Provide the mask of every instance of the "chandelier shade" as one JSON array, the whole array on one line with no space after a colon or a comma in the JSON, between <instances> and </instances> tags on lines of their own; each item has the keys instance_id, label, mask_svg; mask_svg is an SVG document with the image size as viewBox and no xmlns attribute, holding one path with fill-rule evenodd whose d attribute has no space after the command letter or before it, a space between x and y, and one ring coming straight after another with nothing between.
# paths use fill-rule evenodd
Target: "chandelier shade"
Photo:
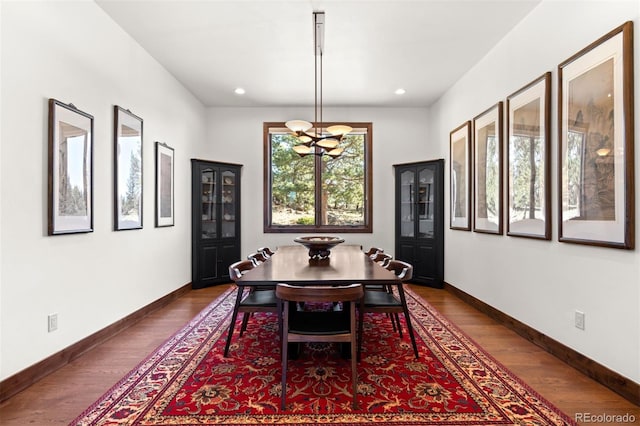
<instances>
[{"instance_id":1,"label":"chandelier shade","mask_svg":"<svg viewBox=\"0 0 640 426\"><path fill-rule=\"evenodd\" d=\"M314 40L314 61L315 67L314 71L315 91L314 109L315 113L313 123L303 120L288 120L285 125L297 139L299 143L293 147L294 151L303 157L307 155L315 155L319 156L328 155L333 158L340 156L345 149L338 146L344 137L353 130L350 126L339 124L330 126L325 129L321 129L322 121L322 59L324 47L324 32L325 16L324 12L313 12ZM318 112L321 116L318 121Z\"/></svg>"}]
</instances>

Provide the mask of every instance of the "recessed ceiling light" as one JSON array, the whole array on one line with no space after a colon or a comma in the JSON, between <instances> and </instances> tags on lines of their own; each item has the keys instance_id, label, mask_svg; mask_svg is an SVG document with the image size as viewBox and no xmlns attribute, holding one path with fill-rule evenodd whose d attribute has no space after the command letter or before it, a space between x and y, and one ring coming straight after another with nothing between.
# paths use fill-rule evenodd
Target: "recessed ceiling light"
<instances>
[{"instance_id":1,"label":"recessed ceiling light","mask_svg":"<svg viewBox=\"0 0 640 426\"><path fill-rule=\"evenodd\" d=\"M245 90L243 88L239 87L234 90L234 91L237 95L241 95L245 94Z\"/></svg>"},{"instance_id":2,"label":"recessed ceiling light","mask_svg":"<svg viewBox=\"0 0 640 426\"><path fill-rule=\"evenodd\" d=\"M406 90L402 88L400 88L394 91L396 92L393 92L397 95L402 95L406 93Z\"/></svg>"}]
</instances>

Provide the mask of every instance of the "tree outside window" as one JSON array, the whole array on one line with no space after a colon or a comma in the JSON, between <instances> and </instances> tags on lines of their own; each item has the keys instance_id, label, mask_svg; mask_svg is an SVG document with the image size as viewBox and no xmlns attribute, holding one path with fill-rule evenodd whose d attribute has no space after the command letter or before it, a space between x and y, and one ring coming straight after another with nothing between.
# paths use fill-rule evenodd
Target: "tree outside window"
<instances>
[{"instance_id":1,"label":"tree outside window","mask_svg":"<svg viewBox=\"0 0 640 426\"><path fill-rule=\"evenodd\" d=\"M340 146L344 148L342 155L334 159L328 156L309 155L301 158L292 148L300 142L290 133L283 123L264 123L264 147L265 157L264 172L265 232L371 232L371 151L372 129L371 123L348 123L354 130L341 141ZM332 123L326 123L321 126L327 128Z\"/></svg>"}]
</instances>

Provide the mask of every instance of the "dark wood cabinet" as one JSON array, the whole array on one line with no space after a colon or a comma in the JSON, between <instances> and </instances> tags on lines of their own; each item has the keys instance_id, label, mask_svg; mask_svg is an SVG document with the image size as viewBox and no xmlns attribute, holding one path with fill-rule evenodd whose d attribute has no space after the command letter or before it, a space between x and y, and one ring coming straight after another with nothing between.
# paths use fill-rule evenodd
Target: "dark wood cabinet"
<instances>
[{"instance_id":1,"label":"dark wood cabinet","mask_svg":"<svg viewBox=\"0 0 640 426\"><path fill-rule=\"evenodd\" d=\"M438 288L443 288L444 271L444 159L423 162L394 165L395 173L396 208L395 215L395 258L412 264L414 268L412 282L423 284Z\"/></svg>"},{"instance_id":2,"label":"dark wood cabinet","mask_svg":"<svg viewBox=\"0 0 640 426\"><path fill-rule=\"evenodd\" d=\"M240 239L240 199L241 165L192 159L192 288L201 288L216 284L230 282L228 266L239 259L241 254Z\"/></svg>"}]
</instances>

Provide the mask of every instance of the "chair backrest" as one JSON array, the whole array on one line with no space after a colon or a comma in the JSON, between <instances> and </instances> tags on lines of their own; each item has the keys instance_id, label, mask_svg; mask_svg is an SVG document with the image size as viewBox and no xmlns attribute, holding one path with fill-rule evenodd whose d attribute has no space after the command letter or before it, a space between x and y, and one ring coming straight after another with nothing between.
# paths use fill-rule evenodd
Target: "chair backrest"
<instances>
[{"instance_id":1,"label":"chair backrest","mask_svg":"<svg viewBox=\"0 0 640 426\"><path fill-rule=\"evenodd\" d=\"M253 262L254 265L256 266L263 262L267 260L267 258L263 253L259 252L256 252L249 255L248 255L247 259Z\"/></svg>"},{"instance_id":2,"label":"chair backrest","mask_svg":"<svg viewBox=\"0 0 640 426\"><path fill-rule=\"evenodd\" d=\"M264 256L268 258L275 254L269 247L260 247L262 248L258 248L257 251L258 253L262 253Z\"/></svg>"},{"instance_id":3,"label":"chair backrest","mask_svg":"<svg viewBox=\"0 0 640 426\"><path fill-rule=\"evenodd\" d=\"M231 280L235 281L241 277L243 273L254 268L255 267L254 263L250 260L242 260L229 265L229 273Z\"/></svg>"},{"instance_id":4,"label":"chair backrest","mask_svg":"<svg viewBox=\"0 0 640 426\"><path fill-rule=\"evenodd\" d=\"M376 247L372 247L367 251L364 254L370 257L378 253L380 253L384 252L384 249Z\"/></svg>"},{"instance_id":5,"label":"chair backrest","mask_svg":"<svg viewBox=\"0 0 640 426\"><path fill-rule=\"evenodd\" d=\"M379 252L371 256L372 261L379 263L381 266L386 267L391 260L392 260L392 256L382 252Z\"/></svg>"},{"instance_id":6,"label":"chair backrest","mask_svg":"<svg viewBox=\"0 0 640 426\"><path fill-rule=\"evenodd\" d=\"M390 260L389 264L385 267L395 273L395 275L403 281L406 281L412 279L413 266L409 263L397 260Z\"/></svg>"},{"instance_id":7,"label":"chair backrest","mask_svg":"<svg viewBox=\"0 0 640 426\"><path fill-rule=\"evenodd\" d=\"M334 287L328 286L296 286L280 283L276 287L276 296L280 299L285 301L304 302L326 302L355 301L361 299L364 293L362 284L353 284L345 286L338 286Z\"/></svg>"}]
</instances>

